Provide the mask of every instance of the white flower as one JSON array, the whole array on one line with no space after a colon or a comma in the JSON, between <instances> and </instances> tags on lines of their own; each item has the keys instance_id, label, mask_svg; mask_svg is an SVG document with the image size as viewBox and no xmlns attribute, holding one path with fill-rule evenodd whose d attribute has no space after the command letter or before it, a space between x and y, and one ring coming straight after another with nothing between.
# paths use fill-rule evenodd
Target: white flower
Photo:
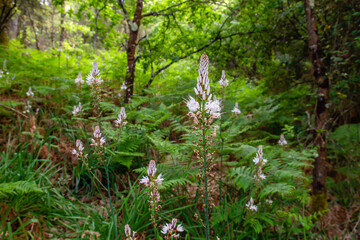
<instances>
[{"instance_id":1,"label":"white flower","mask_svg":"<svg viewBox=\"0 0 360 240\"><path fill-rule=\"evenodd\" d=\"M253 161L255 164L256 166L259 162L261 160L257 157L256 156L253 160Z\"/></svg>"},{"instance_id":2,"label":"white flower","mask_svg":"<svg viewBox=\"0 0 360 240\"><path fill-rule=\"evenodd\" d=\"M150 181L148 176L143 176L141 180L140 179L139 183L147 185L149 182Z\"/></svg>"},{"instance_id":3,"label":"white flower","mask_svg":"<svg viewBox=\"0 0 360 240\"><path fill-rule=\"evenodd\" d=\"M248 209L253 211L257 211L257 207L258 206L254 205L254 201L252 197L249 202L245 205Z\"/></svg>"},{"instance_id":4,"label":"white flower","mask_svg":"<svg viewBox=\"0 0 360 240\"><path fill-rule=\"evenodd\" d=\"M238 108L238 103L235 103L234 109L231 111L236 115L237 115L241 113L241 112Z\"/></svg>"},{"instance_id":5,"label":"white flower","mask_svg":"<svg viewBox=\"0 0 360 240\"><path fill-rule=\"evenodd\" d=\"M75 148L74 150L73 148L72 153L73 155L77 155L78 153Z\"/></svg>"},{"instance_id":6,"label":"white flower","mask_svg":"<svg viewBox=\"0 0 360 240\"><path fill-rule=\"evenodd\" d=\"M72 113L74 117L75 116L79 113L82 112L82 106L80 101L78 106L74 106Z\"/></svg>"},{"instance_id":7,"label":"white flower","mask_svg":"<svg viewBox=\"0 0 360 240\"><path fill-rule=\"evenodd\" d=\"M287 142L284 136L284 134L281 134L280 139L278 142L280 146L284 146L287 145Z\"/></svg>"},{"instance_id":8,"label":"white flower","mask_svg":"<svg viewBox=\"0 0 360 240\"><path fill-rule=\"evenodd\" d=\"M82 143L78 138L76 141L76 147L81 153L84 149L84 148Z\"/></svg>"},{"instance_id":9,"label":"white flower","mask_svg":"<svg viewBox=\"0 0 360 240\"><path fill-rule=\"evenodd\" d=\"M94 133L93 131L93 136L96 138L101 138L101 132L99 126L95 126Z\"/></svg>"},{"instance_id":10,"label":"white flower","mask_svg":"<svg viewBox=\"0 0 360 240\"><path fill-rule=\"evenodd\" d=\"M170 228L170 224L166 223L163 227L161 231L162 234L167 234L167 232L168 232Z\"/></svg>"},{"instance_id":11,"label":"white flower","mask_svg":"<svg viewBox=\"0 0 360 240\"><path fill-rule=\"evenodd\" d=\"M163 177L162 179L162 174L159 174L157 178L156 177L155 182L156 182L159 184L157 185L161 185L164 179Z\"/></svg>"},{"instance_id":12,"label":"white flower","mask_svg":"<svg viewBox=\"0 0 360 240\"><path fill-rule=\"evenodd\" d=\"M164 225L161 231L162 234L166 235L165 238L165 239L169 239L178 238L179 236L178 232L183 232L184 230L180 223L177 226L177 219L175 218L173 218L171 224L167 223Z\"/></svg>"},{"instance_id":13,"label":"white flower","mask_svg":"<svg viewBox=\"0 0 360 240\"><path fill-rule=\"evenodd\" d=\"M227 80L225 75L225 71L223 69L221 78L219 82L219 83L221 87L225 88L229 85L229 81Z\"/></svg>"},{"instance_id":14,"label":"white flower","mask_svg":"<svg viewBox=\"0 0 360 240\"><path fill-rule=\"evenodd\" d=\"M272 200L266 199L265 202L271 205L273 202Z\"/></svg>"},{"instance_id":15,"label":"white flower","mask_svg":"<svg viewBox=\"0 0 360 240\"><path fill-rule=\"evenodd\" d=\"M126 83L124 81L121 87L121 90L126 90L127 88Z\"/></svg>"},{"instance_id":16,"label":"white flower","mask_svg":"<svg viewBox=\"0 0 360 240\"><path fill-rule=\"evenodd\" d=\"M260 174L259 178L263 180L267 177L263 174Z\"/></svg>"},{"instance_id":17,"label":"white flower","mask_svg":"<svg viewBox=\"0 0 360 240\"><path fill-rule=\"evenodd\" d=\"M79 156L83 156L83 152L82 152L84 149L82 142L78 139L76 141L76 149L74 149L72 150L72 154L76 156L78 158Z\"/></svg>"},{"instance_id":18,"label":"white flower","mask_svg":"<svg viewBox=\"0 0 360 240\"><path fill-rule=\"evenodd\" d=\"M79 73L76 79L75 78L75 83L79 85L80 85L84 84L84 80L82 78L81 72L79 72Z\"/></svg>"},{"instance_id":19,"label":"white flower","mask_svg":"<svg viewBox=\"0 0 360 240\"><path fill-rule=\"evenodd\" d=\"M33 94L32 90L30 86L28 90L26 93L27 96L29 97L33 97L34 96L34 92Z\"/></svg>"},{"instance_id":20,"label":"white flower","mask_svg":"<svg viewBox=\"0 0 360 240\"><path fill-rule=\"evenodd\" d=\"M218 118L220 117L221 105L219 100L215 99L213 100L209 100L209 101L205 103L205 111L208 113L212 114L214 118Z\"/></svg>"},{"instance_id":21,"label":"white flower","mask_svg":"<svg viewBox=\"0 0 360 240\"><path fill-rule=\"evenodd\" d=\"M199 104L193 97L189 96L189 98L186 102L185 100L187 106L191 112L195 112L199 110L200 106Z\"/></svg>"},{"instance_id":22,"label":"white flower","mask_svg":"<svg viewBox=\"0 0 360 240\"><path fill-rule=\"evenodd\" d=\"M126 125L127 123L128 122L124 121L127 117L126 114L125 109L126 108L122 107L119 116L118 114L118 118L115 121L115 126L118 127L122 127Z\"/></svg>"},{"instance_id":23,"label":"white flower","mask_svg":"<svg viewBox=\"0 0 360 240\"><path fill-rule=\"evenodd\" d=\"M176 229L178 232L183 232L184 230L181 224L179 224Z\"/></svg>"}]
</instances>

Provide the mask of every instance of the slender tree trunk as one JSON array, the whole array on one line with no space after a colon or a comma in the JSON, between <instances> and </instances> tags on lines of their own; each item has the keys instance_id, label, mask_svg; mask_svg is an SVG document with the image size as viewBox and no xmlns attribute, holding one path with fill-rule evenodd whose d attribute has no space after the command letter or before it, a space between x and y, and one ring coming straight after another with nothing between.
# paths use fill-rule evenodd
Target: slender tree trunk
<instances>
[{"instance_id":1,"label":"slender tree trunk","mask_svg":"<svg viewBox=\"0 0 360 240\"><path fill-rule=\"evenodd\" d=\"M55 22L54 18L55 16L55 10L56 10L55 6L52 6L53 8L51 19L51 31L50 36L52 49L53 48L55 47L55 26L54 22Z\"/></svg>"},{"instance_id":2,"label":"slender tree trunk","mask_svg":"<svg viewBox=\"0 0 360 240\"><path fill-rule=\"evenodd\" d=\"M13 20L12 19L11 28L11 38L16 38L17 36L18 31L19 27L19 18L20 18L19 14L16 14Z\"/></svg>"},{"instance_id":3,"label":"slender tree trunk","mask_svg":"<svg viewBox=\"0 0 360 240\"><path fill-rule=\"evenodd\" d=\"M60 47L64 46L63 45L63 44L65 37L65 32L64 23L66 14L65 11L65 1L62 6L62 10L63 12L61 13L60 28Z\"/></svg>"},{"instance_id":4,"label":"slender tree trunk","mask_svg":"<svg viewBox=\"0 0 360 240\"><path fill-rule=\"evenodd\" d=\"M142 17L143 4L143 0L137 0L137 4L136 9L133 20L132 19L132 24L129 24L129 30L130 34L127 46L127 71L125 81L127 88L125 93L125 97L124 101L125 103L129 103L130 99L131 98L133 94L134 84L135 72L136 60L135 55L137 44L139 29Z\"/></svg>"},{"instance_id":5,"label":"slender tree trunk","mask_svg":"<svg viewBox=\"0 0 360 240\"><path fill-rule=\"evenodd\" d=\"M326 136L326 125L328 121L329 91L330 86L329 79L325 76L323 66L321 59L321 54L322 50L319 41L314 7L315 9L315 0L305 0L305 6L307 27L309 40L308 44L309 48L310 60L313 66L313 75L314 75L317 87L317 100L315 110L315 121L316 135L314 143L318 150L318 155L315 159L314 163L313 178L313 186L311 206L312 213L328 209L327 199L326 180L327 175L326 166L327 143Z\"/></svg>"},{"instance_id":6,"label":"slender tree trunk","mask_svg":"<svg viewBox=\"0 0 360 240\"><path fill-rule=\"evenodd\" d=\"M29 17L30 23L34 33L36 42L35 41L36 47L39 51L40 49L39 44L39 40L37 32L35 26L34 22L30 14L29 13Z\"/></svg>"},{"instance_id":7,"label":"slender tree trunk","mask_svg":"<svg viewBox=\"0 0 360 240\"><path fill-rule=\"evenodd\" d=\"M21 42L24 46L24 48L27 48L28 47L27 30L27 25L26 18L25 14L23 15L22 16L22 27L23 27L22 31Z\"/></svg>"}]
</instances>

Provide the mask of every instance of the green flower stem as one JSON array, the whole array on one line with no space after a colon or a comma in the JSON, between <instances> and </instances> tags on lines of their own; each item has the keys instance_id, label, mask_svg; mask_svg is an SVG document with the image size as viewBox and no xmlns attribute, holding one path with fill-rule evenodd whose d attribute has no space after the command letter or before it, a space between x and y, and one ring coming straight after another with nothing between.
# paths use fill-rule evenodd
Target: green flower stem
<instances>
[{"instance_id":1,"label":"green flower stem","mask_svg":"<svg viewBox=\"0 0 360 240\"><path fill-rule=\"evenodd\" d=\"M207 176L207 160L206 141L206 137L205 114L205 104L203 100L202 113L202 121L203 145L203 160L204 164L203 165L204 175L205 195L205 225L206 229L205 230L206 240L209 240L209 210L208 195Z\"/></svg>"}]
</instances>

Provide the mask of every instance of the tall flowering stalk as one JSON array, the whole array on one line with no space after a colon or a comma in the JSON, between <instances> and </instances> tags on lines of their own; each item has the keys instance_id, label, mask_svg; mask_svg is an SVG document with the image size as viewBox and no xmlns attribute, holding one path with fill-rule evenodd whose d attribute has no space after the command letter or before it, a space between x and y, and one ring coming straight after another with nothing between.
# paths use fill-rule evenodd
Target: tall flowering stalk
<instances>
[{"instance_id":1,"label":"tall flowering stalk","mask_svg":"<svg viewBox=\"0 0 360 240\"><path fill-rule=\"evenodd\" d=\"M91 92L93 99L93 105L95 109L98 118L99 118L101 114L100 104L101 100L101 86L103 82L100 75L100 71L99 71L97 62L93 62L93 67L86 79L87 79L87 83L90 87L91 88Z\"/></svg>"},{"instance_id":2,"label":"tall flowering stalk","mask_svg":"<svg viewBox=\"0 0 360 240\"><path fill-rule=\"evenodd\" d=\"M160 208L160 203L159 205L160 200L159 187L162 183L164 179L162 178L162 174L159 174L156 178L155 175L157 170L155 161L153 160L152 159L149 163L149 166L147 170L147 176L143 176L143 177L140 181L140 183L145 185L145 186L149 188L148 191L148 197L149 209L151 212L151 219L150 219L153 223L154 231L157 236L157 226L156 221L157 213L159 212Z\"/></svg>"},{"instance_id":3,"label":"tall flowering stalk","mask_svg":"<svg viewBox=\"0 0 360 240\"><path fill-rule=\"evenodd\" d=\"M268 160L263 157L263 149L262 145L259 145L258 150L254 159L253 160L254 164L255 162L255 172L254 179L256 183L261 183L262 180L266 179L265 173L264 175L262 171L263 166L267 163ZM255 200L251 197L249 202L245 205L250 211L257 211L258 209L258 208L255 204Z\"/></svg>"},{"instance_id":4,"label":"tall flowering stalk","mask_svg":"<svg viewBox=\"0 0 360 240\"><path fill-rule=\"evenodd\" d=\"M267 163L267 159L263 158L263 156L262 145L260 145L257 153L255 158L253 160L256 166L256 174L254 175L254 179L258 181L264 180L267 177L263 174L262 169L262 167Z\"/></svg>"},{"instance_id":5,"label":"tall flowering stalk","mask_svg":"<svg viewBox=\"0 0 360 240\"><path fill-rule=\"evenodd\" d=\"M224 139L222 135L222 116L220 119L220 128L219 130L221 142L221 146L220 165L220 176L219 191L220 201L221 203L222 191L222 183L223 165L223 153L222 155L224 143ZM221 78L219 81L220 88L221 94L221 99L224 100L225 98L225 90L227 86L228 88L229 82L226 78L225 72L223 69Z\"/></svg>"},{"instance_id":6,"label":"tall flowering stalk","mask_svg":"<svg viewBox=\"0 0 360 240\"><path fill-rule=\"evenodd\" d=\"M120 114L119 114L117 119L114 122L116 127L122 129L120 128L126 127L124 126L128 123L125 121L127 117L125 110L124 106L123 108L122 106L121 109Z\"/></svg>"},{"instance_id":7,"label":"tall flowering stalk","mask_svg":"<svg viewBox=\"0 0 360 240\"><path fill-rule=\"evenodd\" d=\"M190 111L188 114L193 120L194 124L194 129L201 134L197 134L198 141L197 148L195 151L197 158L203 166L202 179L202 185L205 191L204 195L205 221L205 228L206 239L208 240L210 231L209 222L209 204L208 181L208 173L212 166L214 152L210 152L209 150L216 134L217 126L211 126L214 120L220 117L220 109L221 111L220 101L215 98L217 97L212 98L212 94L210 92L210 88L208 74L208 68L209 60L207 55L203 54L200 59L199 74L197 80L197 84L194 90L196 94L196 98L191 97L185 102Z\"/></svg>"},{"instance_id":8,"label":"tall flowering stalk","mask_svg":"<svg viewBox=\"0 0 360 240\"><path fill-rule=\"evenodd\" d=\"M31 102L28 100L26 100L26 105L25 105L23 113L26 113L24 114L29 113L30 115L31 107L32 109ZM27 92L26 91L26 95L30 100L33 96L34 98L34 92L33 94L32 89L30 86ZM6 64L5 62L4 64Z\"/></svg>"},{"instance_id":9,"label":"tall flowering stalk","mask_svg":"<svg viewBox=\"0 0 360 240\"><path fill-rule=\"evenodd\" d=\"M82 143L81 140L77 139L76 142L76 148L72 150L72 153L78 161L80 159L85 165L88 170L90 170L90 167L88 163L87 158L88 154L84 154L83 152L84 148Z\"/></svg>"}]
</instances>

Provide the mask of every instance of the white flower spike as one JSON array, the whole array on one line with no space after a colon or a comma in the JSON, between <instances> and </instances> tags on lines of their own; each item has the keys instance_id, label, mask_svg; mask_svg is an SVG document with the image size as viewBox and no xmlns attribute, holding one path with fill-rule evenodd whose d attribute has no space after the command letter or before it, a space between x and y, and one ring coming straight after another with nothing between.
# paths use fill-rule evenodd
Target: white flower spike
<instances>
[{"instance_id":1,"label":"white flower spike","mask_svg":"<svg viewBox=\"0 0 360 240\"><path fill-rule=\"evenodd\" d=\"M281 134L280 139L278 142L278 143L280 146L284 146L288 144L284 136L284 134Z\"/></svg>"}]
</instances>

